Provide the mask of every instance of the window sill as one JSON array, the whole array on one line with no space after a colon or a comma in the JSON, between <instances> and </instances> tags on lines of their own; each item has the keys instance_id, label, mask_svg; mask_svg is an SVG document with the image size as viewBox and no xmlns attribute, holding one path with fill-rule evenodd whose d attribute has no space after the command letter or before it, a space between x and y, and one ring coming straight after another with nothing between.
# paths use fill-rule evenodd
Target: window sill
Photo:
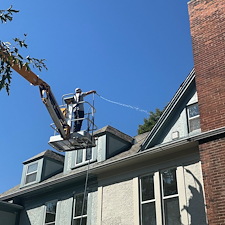
<instances>
[{"instance_id":1,"label":"window sill","mask_svg":"<svg viewBox=\"0 0 225 225\"><path fill-rule=\"evenodd\" d=\"M71 170L73 170L81 167L89 164L90 163L96 162L98 160L95 159L91 159L93 160L83 162L75 165L71 167Z\"/></svg>"}]
</instances>

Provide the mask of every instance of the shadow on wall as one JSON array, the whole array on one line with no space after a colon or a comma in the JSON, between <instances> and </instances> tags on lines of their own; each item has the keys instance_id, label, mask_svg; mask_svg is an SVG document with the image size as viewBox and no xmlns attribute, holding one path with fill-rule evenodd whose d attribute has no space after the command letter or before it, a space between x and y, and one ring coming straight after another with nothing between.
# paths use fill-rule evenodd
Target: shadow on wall
<instances>
[{"instance_id":1,"label":"shadow on wall","mask_svg":"<svg viewBox=\"0 0 225 225\"><path fill-rule=\"evenodd\" d=\"M27 213L25 212L27 211L23 211L20 216L20 223L19 224L27 225L31 225L31 222L29 218Z\"/></svg>"},{"instance_id":2,"label":"shadow on wall","mask_svg":"<svg viewBox=\"0 0 225 225\"><path fill-rule=\"evenodd\" d=\"M208 224L206 218L205 204L204 200L203 189L201 184L191 171L186 169L186 172L190 174L192 177L195 183L195 187L190 185L188 187L192 195L189 199L188 206L184 206L182 210L186 210L190 217L190 225L206 225Z\"/></svg>"}]
</instances>

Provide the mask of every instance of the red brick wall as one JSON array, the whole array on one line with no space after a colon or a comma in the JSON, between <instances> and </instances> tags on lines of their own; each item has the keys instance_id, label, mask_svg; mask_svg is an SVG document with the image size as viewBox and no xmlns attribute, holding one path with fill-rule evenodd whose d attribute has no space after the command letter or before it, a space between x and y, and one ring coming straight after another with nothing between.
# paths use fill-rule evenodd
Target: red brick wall
<instances>
[{"instance_id":1,"label":"red brick wall","mask_svg":"<svg viewBox=\"0 0 225 225\"><path fill-rule=\"evenodd\" d=\"M194 65L196 73L196 86L198 94L201 123L201 127L202 131L207 131L225 126L225 0L192 0L189 4L190 23L192 40L193 44ZM209 225L214 225L225 224L225 138L219 137L219 138L202 143L199 146L202 165L204 185L206 201L207 215Z\"/></svg>"},{"instance_id":2,"label":"red brick wall","mask_svg":"<svg viewBox=\"0 0 225 225\"><path fill-rule=\"evenodd\" d=\"M202 166L204 185L206 204L208 223L210 225L220 225L225 224L225 171L224 167L225 163L225 138L220 138L212 141L200 144L199 148L200 152L201 162L202 160Z\"/></svg>"},{"instance_id":3,"label":"red brick wall","mask_svg":"<svg viewBox=\"0 0 225 225\"><path fill-rule=\"evenodd\" d=\"M199 101L199 105L201 117L201 125L202 131L205 131L225 126L225 0L194 0L189 3L190 24L193 47L194 63L196 74L196 79Z\"/></svg>"}]
</instances>

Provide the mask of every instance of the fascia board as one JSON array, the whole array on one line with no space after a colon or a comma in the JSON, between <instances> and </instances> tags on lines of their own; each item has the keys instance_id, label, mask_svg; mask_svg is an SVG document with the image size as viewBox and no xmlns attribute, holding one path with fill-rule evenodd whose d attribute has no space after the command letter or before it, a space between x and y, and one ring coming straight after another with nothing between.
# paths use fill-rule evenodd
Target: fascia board
<instances>
[{"instance_id":1,"label":"fascia board","mask_svg":"<svg viewBox=\"0 0 225 225\"><path fill-rule=\"evenodd\" d=\"M189 137L188 139L184 139L168 144L157 146L146 150L141 152L136 153L136 154L119 159L109 162L102 163L101 165L95 166L89 169L89 177L92 177L97 176L102 173L106 171L115 169L119 167L119 166L130 165L139 162L147 157L150 159L153 158L167 154L177 151L182 151L182 146L193 145L197 146L195 142L191 143ZM44 183L40 183L34 186L30 186L29 189L22 189L13 193L0 197L1 200L13 199L11 198L29 195L35 192L39 192L46 191L46 189L52 189L61 185L65 186L65 183L69 184L69 183L83 179L84 179L87 173L87 169L78 173L70 174L64 176L51 181L48 181Z\"/></svg>"},{"instance_id":2,"label":"fascia board","mask_svg":"<svg viewBox=\"0 0 225 225\"><path fill-rule=\"evenodd\" d=\"M23 207L19 205L7 202L1 201L0 202L0 210L11 212L13 212L18 211L23 209Z\"/></svg>"},{"instance_id":3,"label":"fascia board","mask_svg":"<svg viewBox=\"0 0 225 225\"><path fill-rule=\"evenodd\" d=\"M107 170L111 170L117 168L122 165L131 165L135 163L139 162L143 159L149 158L149 159L157 157L180 151L184 151L190 147L198 147L199 141L204 140L208 138L214 137L214 138L221 134L225 135L225 127L217 129L195 135L179 140L175 141L165 144L153 147L137 153L133 155L118 159L110 162L106 162L99 165L93 167L89 169L90 176L97 176ZM67 183L74 182L74 180L80 180L85 178L87 171L85 170L78 173L72 174L67 175L48 182L38 184L25 190L20 190L10 194L0 197L1 200L6 200L11 199L14 197L18 197L36 192L44 190L45 192L46 188L53 188L56 186L65 185L65 181Z\"/></svg>"},{"instance_id":4,"label":"fascia board","mask_svg":"<svg viewBox=\"0 0 225 225\"><path fill-rule=\"evenodd\" d=\"M144 141L141 147L140 151L145 150L145 149L156 135L167 119L170 115L173 110L176 106L177 104L183 96L183 95L188 88L190 84L191 84L195 77L195 72L193 68L192 70L186 79L181 85L177 92L176 92L174 96L166 108L158 121Z\"/></svg>"}]
</instances>

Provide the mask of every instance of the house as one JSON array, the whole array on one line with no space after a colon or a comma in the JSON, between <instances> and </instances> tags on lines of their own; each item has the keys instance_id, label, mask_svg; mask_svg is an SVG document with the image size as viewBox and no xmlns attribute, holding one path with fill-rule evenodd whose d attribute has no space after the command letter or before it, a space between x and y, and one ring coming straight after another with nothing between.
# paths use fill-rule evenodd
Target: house
<instances>
[{"instance_id":1,"label":"house","mask_svg":"<svg viewBox=\"0 0 225 225\"><path fill-rule=\"evenodd\" d=\"M195 71L192 70L171 101L160 119L154 128L150 133L144 133L133 138L109 126L103 128L95 132L96 147L92 148L66 152L65 156L49 150L43 152L23 162L24 167L20 185L2 194L0 198L3 203L12 204L12 211L17 209L18 224L28 225L35 224L80 224L82 214L82 224L140 224L147 224L150 220L154 224L170 223L171 220L178 223L188 224L192 221L198 221L198 224L206 224L203 184L198 145L199 140L204 139L208 134L202 133L200 127L200 118L198 108L198 100L195 81ZM21 207L15 209L15 205ZM9 218L7 213L4 217Z\"/></svg>"},{"instance_id":2,"label":"house","mask_svg":"<svg viewBox=\"0 0 225 225\"><path fill-rule=\"evenodd\" d=\"M186 225L225 224L225 181L224 177L225 171L225 90L224 86L225 78L225 55L225 2L221 0L214 1L204 0L193 0L188 3L195 66L181 85L168 105L157 123L150 132L131 137L110 126L106 126L94 133L96 147L65 152L65 156L50 150L45 151L23 162L23 171L20 184L0 195L0 212L1 224L8 225L45 225L49 224L64 225L77 224L98 225L138 225L155 224L159 225L182 224Z\"/></svg>"}]
</instances>

